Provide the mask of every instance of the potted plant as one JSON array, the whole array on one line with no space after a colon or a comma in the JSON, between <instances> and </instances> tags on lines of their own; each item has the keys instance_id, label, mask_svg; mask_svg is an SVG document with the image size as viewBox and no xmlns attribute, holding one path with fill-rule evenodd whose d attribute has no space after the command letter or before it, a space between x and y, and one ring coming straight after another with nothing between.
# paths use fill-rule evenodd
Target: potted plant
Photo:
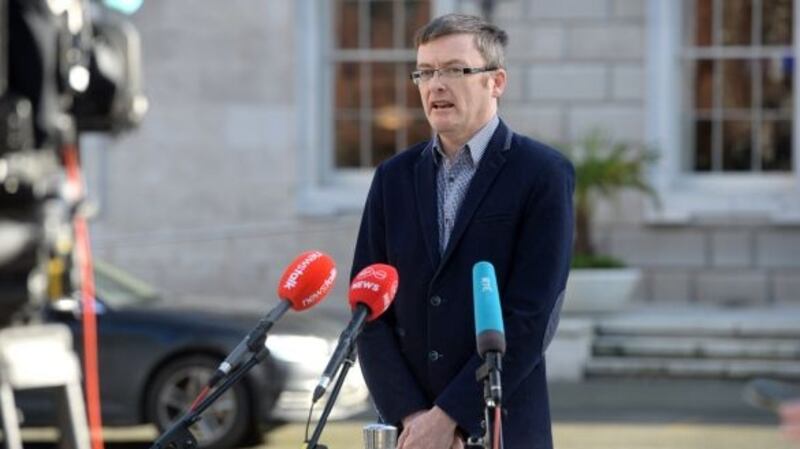
<instances>
[{"instance_id":1,"label":"potted plant","mask_svg":"<svg viewBox=\"0 0 800 449\"><path fill-rule=\"evenodd\" d=\"M599 130L594 130L575 145L558 146L573 162L576 172L576 182L574 198L575 216L575 243L572 262L572 268L569 278L564 306L564 311L581 312L598 312L618 310L630 302L641 279L641 270L634 268L626 268L624 262L610 255L598 253L593 238L593 223L595 206L599 200L615 200L620 191L633 190L644 193L658 205L658 198L655 191L646 179L645 172L648 165L655 161L657 153L643 146L616 142Z\"/></svg>"}]
</instances>

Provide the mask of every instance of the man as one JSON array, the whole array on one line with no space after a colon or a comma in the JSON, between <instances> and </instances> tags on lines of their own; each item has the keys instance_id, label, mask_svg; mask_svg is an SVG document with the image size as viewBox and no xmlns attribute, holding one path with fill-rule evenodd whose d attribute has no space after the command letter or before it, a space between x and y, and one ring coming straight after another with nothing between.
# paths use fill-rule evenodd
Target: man
<instances>
[{"instance_id":1,"label":"man","mask_svg":"<svg viewBox=\"0 0 800 449\"><path fill-rule=\"evenodd\" d=\"M569 266L573 228L572 203L574 169L556 150L512 132L497 116L498 101L506 86L507 74L503 66L507 33L476 17L452 14L436 18L416 34L417 68L411 75L420 92L425 114L435 133L433 140L415 145L378 166L365 207L354 256L353 275L371 263L383 262L397 267L401 282L393 305L381 318L367 324L357 343L364 375L382 420L402 427L398 449L443 449L463 447L465 436L482 436L483 394L474 374L481 363L475 344L471 274L474 263L489 260L496 270L504 317L507 350L503 363L503 434L506 448L552 448L552 441L543 354L556 326Z\"/></svg>"}]
</instances>

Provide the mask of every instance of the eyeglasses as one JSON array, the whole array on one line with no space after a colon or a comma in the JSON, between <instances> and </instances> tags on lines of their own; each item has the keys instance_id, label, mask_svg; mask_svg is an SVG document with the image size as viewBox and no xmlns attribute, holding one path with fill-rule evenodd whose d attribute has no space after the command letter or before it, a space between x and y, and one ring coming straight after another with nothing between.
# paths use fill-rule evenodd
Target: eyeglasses
<instances>
[{"instance_id":1,"label":"eyeglasses","mask_svg":"<svg viewBox=\"0 0 800 449\"><path fill-rule=\"evenodd\" d=\"M468 75L494 71L498 69L497 67L485 67L481 68L461 67L444 67L446 68L434 69L422 69L413 71L409 76L415 85L432 80L437 72L441 78L448 79L458 79Z\"/></svg>"}]
</instances>

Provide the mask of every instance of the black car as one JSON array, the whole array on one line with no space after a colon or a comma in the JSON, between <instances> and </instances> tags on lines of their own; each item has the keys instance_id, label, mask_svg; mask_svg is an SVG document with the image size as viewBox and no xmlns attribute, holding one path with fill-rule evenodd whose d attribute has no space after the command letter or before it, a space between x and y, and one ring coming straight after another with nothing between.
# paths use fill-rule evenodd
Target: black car
<instances>
[{"instance_id":1,"label":"black car","mask_svg":"<svg viewBox=\"0 0 800 449\"><path fill-rule=\"evenodd\" d=\"M96 276L101 404L104 425L131 425L155 423L161 432L186 410L224 358L256 323L271 304L267 300L263 312L235 313L169 306L148 285L109 265L98 263L95 268ZM335 345L338 334L346 323L343 319L333 320L311 310L301 313L288 312L269 334L267 340L270 357L250 371L244 379L211 406L192 430L203 449L220 449L259 442L261 438L261 424L306 419L313 389ZM368 409L368 393L359 369L351 369L331 419L347 418ZM51 304L46 313L48 321L64 323L72 330L76 348L80 354L81 328L79 305L75 299L64 299ZM38 393L24 393L18 397L26 425L37 425L53 422L51 398Z\"/></svg>"}]
</instances>

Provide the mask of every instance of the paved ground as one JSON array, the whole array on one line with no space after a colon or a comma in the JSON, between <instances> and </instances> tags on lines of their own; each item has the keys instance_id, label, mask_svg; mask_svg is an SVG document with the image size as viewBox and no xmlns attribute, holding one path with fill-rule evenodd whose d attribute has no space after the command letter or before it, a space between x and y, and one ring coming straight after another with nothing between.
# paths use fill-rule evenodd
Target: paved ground
<instances>
[{"instance_id":1,"label":"paved ground","mask_svg":"<svg viewBox=\"0 0 800 449\"><path fill-rule=\"evenodd\" d=\"M587 423L555 422L553 429L556 449L790 449L794 447L782 439L773 426L748 424L728 425L699 423ZM363 422L332 423L323 434L322 442L327 444L329 449L358 449L363 447L360 436ZM155 434L148 426L121 430L117 429L106 431L107 442L106 449L147 449ZM266 441L259 449L299 449L303 440L303 425L286 425L266 434ZM25 444L25 449L51 449L55 447L52 443L33 443L29 437ZM34 437L41 442L41 434ZM46 439L53 439L52 432ZM26 436L33 435L26 431Z\"/></svg>"},{"instance_id":2,"label":"paved ground","mask_svg":"<svg viewBox=\"0 0 800 449\"><path fill-rule=\"evenodd\" d=\"M630 423L675 423L746 424L774 424L776 420L772 413L748 405L742 398L742 390L745 382L710 380L596 379L582 383L550 383L551 409L554 420L571 422Z\"/></svg>"},{"instance_id":3,"label":"paved ground","mask_svg":"<svg viewBox=\"0 0 800 449\"><path fill-rule=\"evenodd\" d=\"M737 426L727 425L681 424L631 424L563 423L557 422L554 426L554 440L556 449L787 449L791 448L772 428L756 425ZM338 425L330 429L324 435L323 442L328 443L329 449L350 449L363 447L357 436L360 432L360 425ZM292 428L284 428L272 434L266 448L297 449L302 438L298 439L301 434Z\"/></svg>"},{"instance_id":4,"label":"paved ground","mask_svg":"<svg viewBox=\"0 0 800 449\"><path fill-rule=\"evenodd\" d=\"M716 381L667 381L614 379L610 380L596 380L580 384L552 384L551 389L554 437L557 449L786 449L794 447L782 439L776 428L776 419L770 413L752 408L741 400L741 383ZM361 426L373 420L372 416L364 415L355 420L341 423L331 423L324 432L322 440L331 449L361 449ZM154 429L146 427L109 430L106 434L108 440L107 449L146 449L156 435ZM281 426L268 433L261 449L299 449L303 441L304 425L295 424ZM26 449L52 449L52 443L35 443L35 441L52 441L54 433L37 431L26 431Z\"/></svg>"}]
</instances>

